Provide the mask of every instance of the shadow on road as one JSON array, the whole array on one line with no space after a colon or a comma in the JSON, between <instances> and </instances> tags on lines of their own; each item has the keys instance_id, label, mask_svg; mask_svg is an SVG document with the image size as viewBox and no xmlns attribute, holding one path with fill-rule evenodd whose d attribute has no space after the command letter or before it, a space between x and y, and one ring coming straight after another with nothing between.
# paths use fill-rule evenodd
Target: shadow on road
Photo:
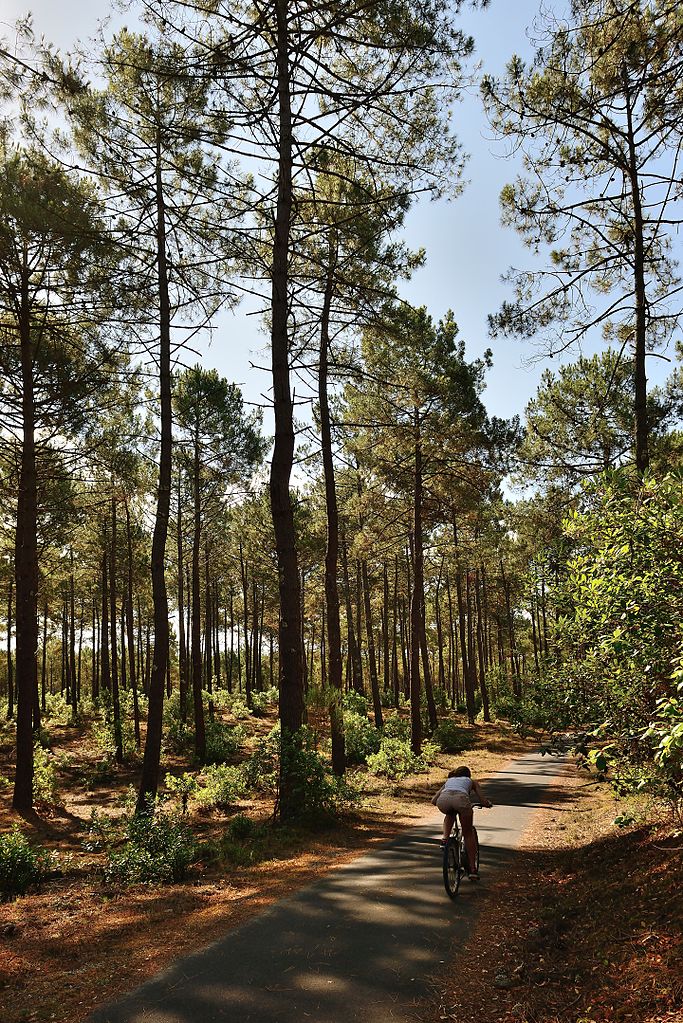
<instances>
[{"instance_id":1,"label":"shadow on road","mask_svg":"<svg viewBox=\"0 0 683 1023\"><path fill-rule=\"evenodd\" d=\"M119 1003L96 1011L90 1023L300 1023L309 1018L317 1023L381 1023L407 1020L426 992L426 977L448 958L453 941L464 942L476 913L487 904L489 878L509 862L520 835L536 807L562 798L562 789L552 784L563 765L526 756L489 781L485 787L496 807L489 814L479 813L478 824L482 847L482 882L462 884L460 897L451 902L443 888L439 844L440 814L375 851L330 874L326 878L275 905L211 947L184 960Z\"/></svg>"}]
</instances>

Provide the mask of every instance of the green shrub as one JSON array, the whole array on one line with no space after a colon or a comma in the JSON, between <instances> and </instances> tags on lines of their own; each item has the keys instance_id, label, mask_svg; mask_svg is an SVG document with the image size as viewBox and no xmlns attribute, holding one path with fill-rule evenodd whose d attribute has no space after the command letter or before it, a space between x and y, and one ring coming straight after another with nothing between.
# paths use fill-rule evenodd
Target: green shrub
<instances>
[{"instance_id":1,"label":"green shrub","mask_svg":"<svg viewBox=\"0 0 683 1023\"><path fill-rule=\"evenodd\" d=\"M269 857L268 847L272 839L273 832L245 815L240 814L235 817L226 828L225 833L218 839L203 844L200 851L203 860L219 864L229 864L237 866L249 866Z\"/></svg>"},{"instance_id":2,"label":"green shrub","mask_svg":"<svg viewBox=\"0 0 683 1023\"><path fill-rule=\"evenodd\" d=\"M227 831L233 840L244 842L252 839L262 831L262 826L258 824L251 818L244 814L238 814L233 819L228 826Z\"/></svg>"},{"instance_id":3,"label":"green shrub","mask_svg":"<svg viewBox=\"0 0 683 1023\"><path fill-rule=\"evenodd\" d=\"M31 885L39 883L51 867L53 856L44 849L32 847L17 825L14 825L10 832L0 836L0 897L5 899L24 894Z\"/></svg>"},{"instance_id":4,"label":"green shrub","mask_svg":"<svg viewBox=\"0 0 683 1023\"><path fill-rule=\"evenodd\" d=\"M271 793L276 793L278 785L280 754L280 728L279 723L273 727L265 738L260 740L257 749L248 759L243 766L244 777L247 789Z\"/></svg>"},{"instance_id":5,"label":"green shrub","mask_svg":"<svg viewBox=\"0 0 683 1023\"><path fill-rule=\"evenodd\" d=\"M196 776L188 772L185 772L177 777L167 772L165 779L165 785L167 789L171 794L180 799L183 814L187 813L189 799L197 793L199 786Z\"/></svg>"},{"instance_id":6,"label":"green shrub","mask_svg":"<svg viewBox=\"0 0 683 1023\"><path fill-rule=\"evenodd\" d=\"M205 728L206 742L206 753L204 761L207 764L221 764L234 757L239 750L245 736L244 729L240 726L235 727L217 720L207 720Z\"/></svg>"},{"instance_id":7,"label":"green shrub","mask_svg":"<svg viewBox=\"0 0 683 1023\"><path fill-rule=\"evenodd\" d=\"M53 755L37 743L34 748L33 798L36 804L51 807L58 805L59 799L56 769Z\"/></svg>"},{"instance_id":8,"label":"green shrub","mask_svg":"<svg viewBox=\"0 0 683 1023\"><path fill-rule=\"evenodd\" d=\"M240 695L236 695L231 702L230 707L232 715L239 720L246 720L252 715L244 699Z\"/></svg>"},{"instance_id":9,"label":"green shrub","mask_svg":"<svg viewBox=\"0 0 683 1023\"><path fill-rule=\"evenodd\" d=\"M62 694L54 694L46 693L45 713L41 716L52 724L64 726L69 724L72 714L72 707L66 701Z\"/></svg>"},{"instance_id":10,"label":"green shrub","mask_svg":"<svg viewBox=\"0 0 683 1023\"><path fill-rule=\"evenodd\" d=\"M278 690L274 687L270 687L260 692L255 690L251 695L252 701L252 714L256 717L265 717L269 707L277 704L279 697Z\"/></svg>"},{"instance_id":11,"label":"green shrub","mask_svg":"<svg viewBox=\"0 0 683 1023\"><path fill-rule=\"evenodd\" d=\"M121 850L109 850L104 871L105 880L109 883L133 884L138 883L163 883L176 882L184 879L195 854L195 843L193 834L183 819L176 814L172 814L159 804L151 804L144 813L133 814L127 823L125 844Z\"/></svg>"},{"instance_id":12,"label":"green shrub","mask_svg":"<svg viewBox=\"0 0 683 1023\"><path fill-rule=\"evenodd\" d=\"M303 727L296 734L281 744L280 755L287 758L286 768L290 786L288 792L288 810L300 820L310 823L321 823L333 819L356 803L360 795L346 779L335 776L317 750L315 734L308 727Z\"/></svg>"},{"instance_id":13,"label":"green shrub","mask_svg":"<svg viewBox=\"0 0 683 1023\"><path fill-rule=\"evenodd\" d=\"M101 693L100 702L99 717L93 722L92 729L93 738L104 757L110 761L115 760L116 750L115 726L111 694L106 690ZM136 753L134 729L134 723L132 719L132 693L121 692L119 706L122 749L125 759Z\"/></svg>"},{"instance_id":14,"label":"green shrub","mask_svg":"<svg viewBox=\"0 0 683 1023\"><path fill-rule=\"evenodd\" d=\"M468 748L471 741L471 736L469 732L461 727L454 720L446 718L440 721L432 736L433 741L437 744L443 752L450 753L458 753Z\"/></svg>"},{"instance_id":15,"label":"green shrub","mask_svg":"<svg viewBox=\"0 0 683 1023\"><path fill-rule=\"evenodd\" d=\"M163 715L164 719L163 744L166 751L174 753L181 753L191 748L194 742L194 729L188 718L187 713L184 720L182 714L180 696L178 692L174 692L169 699L165 701ZM192 711L188 701L187 711Z\"/></svg>"},{"instance_id":16,"label":"green shrub","mask_svg":"<svg viewBox=\"0 0 683 1023\"><path fill-rule=\"evenodd\" d=\"M367 716L369 703L366 696L352 689L343 694L342 702L344 710Z\"/></svg>"},{"instance_id":17,"label":"green shrub","mask_svg":"<svg viewBox=\"0 0 683 1023\"><path fill-rule=\"evenodd\" d=\"M204 772L196 793L197 802L202 806L223 808L231 806L237 801L245 796L247 790L244 773L241 767L216 764L208 767Z\"/></svg>"},{"instance_id":18,"label":"green shrub","mask_svg":"<svg viewBox=\"0 0 683 1023\"><path fill-rule=\"evenodd\" d=\"M378 751L382 737L380 732L370 721L366 715L347 710L344 714L344 726L346 755L348 763L353 764L363 763L369 755Z\"/></svg>"},{"instance_id":19,"label":"green shrub","mask_svg":"<svg viewBox=\"0 0 683 1023\"><path fill-rule=\"evenodd\" d=\"M398 738L404 741L409 741L411 736L411 723L409 718L405 718L395 714L386 718L383 728L383 735L389 738Z\"/></svg>"},{"instance_id":20,"label":"green shrub","mask_svg":"<svg viewBox=\"0 0 683 1023\"><path fill-rule=\"evenodd\" d=\"M435 743L425 742L420 756L414 756L409 742L398 738L384 737L382 741L378 752L368 757L367 762L369 768L372 773L394 780L400 780L409 774L421 772L435 757L439 751L439 747Z\"/></svg>"}]
</instances>

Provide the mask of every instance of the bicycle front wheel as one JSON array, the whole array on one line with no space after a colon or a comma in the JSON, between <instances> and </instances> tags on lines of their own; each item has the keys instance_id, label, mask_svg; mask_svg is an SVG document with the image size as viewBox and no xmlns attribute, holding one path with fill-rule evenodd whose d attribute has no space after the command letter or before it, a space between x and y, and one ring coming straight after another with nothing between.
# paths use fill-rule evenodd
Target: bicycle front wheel
<instances>
[{"instance_id":1,"label":"bicycle front wheel","mask_svg":"<svg viewBox=\"0 0 683 1023\"><path fill-rule=\"evenodd\" d=\"M459 843L455 838L451 837L444 848L443 855L443 876L445 889L450 898L454 899L457 895L462 875L460 859L460 848Z\"/></svg>"}]
</instances>

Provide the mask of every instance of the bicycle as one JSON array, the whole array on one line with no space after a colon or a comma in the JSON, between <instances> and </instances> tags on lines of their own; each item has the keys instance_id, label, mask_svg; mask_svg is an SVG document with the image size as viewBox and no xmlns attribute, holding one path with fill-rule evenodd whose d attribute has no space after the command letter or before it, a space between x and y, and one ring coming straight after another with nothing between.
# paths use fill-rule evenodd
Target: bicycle
<instances>
[{"instance_id":1,"label":"bicycle","mask_svg":"<svg viewBox=\"0 0 683 1023\"><path fill-rule=\"evenodd\" d=\"M461 881L465 873L470 873L469 858L460 826L458 816L456 815L451 833L443 849L443 878L446 891L451 899L456 899ZM479 843L476 827L473 827L476 851L476 861L473 868L475 873L479 871ZM482 804L472 804L473 808L481 808Z\"/></svg>"}]
</instances>

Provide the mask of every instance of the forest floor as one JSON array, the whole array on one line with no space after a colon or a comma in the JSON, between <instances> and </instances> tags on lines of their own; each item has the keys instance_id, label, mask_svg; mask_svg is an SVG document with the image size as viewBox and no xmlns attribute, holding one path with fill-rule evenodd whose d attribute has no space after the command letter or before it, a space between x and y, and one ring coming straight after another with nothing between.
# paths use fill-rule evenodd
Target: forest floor
<instances>
[{"instance_id":1,"label":"forest floor","mask_svg":"<svg viewBox=\"0 0 683 1023\"><path fill-rule=\"evenodd\" d=\"M456 760L469 763L476 778L497 772L510 759L539 745L503 724L463 726L465 753L441 755L431 769L395 784L365 774L363 803L350 817L325 831L274 828L272 844L261 850L258 861L241 867L211 855L232 816L238 811L265 821L272 812L271 803L245 801L224 815L218 811L190 813L190 825L208 854L194 865L185 884L115 888L102 883L101 858L83 848L92 809L117 816L139 769L135 764L106 775L97 771L102 755L84 731L66 725L52 727L52 749L58 765L60 805L49 811L19 816L10 809L11 789L0 788L0 833L17 821L31 841L62 854L62 874L15 901L0 905L0 1018L5 1023L57 1020L61 1023L80 1023L96 1005L138 985L177 958L213 942L267 906L418 822L428 808L428 801ZM10 773L11 743L0 746L0 775ZM273 722L266 718L253 722L254 740L269 730ZM187 767L169 760L164 769Z\"/></svg>"},{"instance_id":2,"label":"forest floor","mask_svg":"<svg viewBox=\"0 0 683 1023\"><path fill-rule=\"evenodd\" d=\"M0 833L17 821L31 840L63 854L63 873L36 891L0 907L0 1018L5 1023L57 1020L61 1023L82 1023L94 1006L133 988L181 956L215 941L270 904L422 820L428 800L454 762L468 762L478 778L496 773L510 759L538 746L538 739L522 739L504 723L464 728L467 753L443 755L429 771L392 784L366 774L364 802L355 814L329 830L272 829L273 839L251 866L239 866L208 855L195 864L186 883L161 887L144 885L116 889L103 883L98 856L82 848L92 809L120 815L123 801L140 768L134 764L103 777L97 772L101 755L85 733L65 725L53 728L52 748L57 759L61 807L20 818L10 810L10 788L0 788ZM683 841L672 837L671 820L653 818L653 808L617 801L608 788L569 768L563 776L562 800L536 814L512 867L496 877L485 909L467 946L457 951L450 985L434 980L434 998L420 1016L426 1022L476 1019L478 1023L683 1023ZM270 804L245 801L229 813L194 811L189 820L200 842L210 851L238 810L263 821L273 811ZM614 818L632 812L642 822L617 830ZM10 746L0 744L0 774L9 774ZM272 720L253 721L254 741L271 727ZM164 769L188 767L170 760Z\"/></svg>"},{"instance_id":3,"label":"forest floor","mask_svg":"<svg viewBox=\"0 0 683 1023\"><path fill-rule=\"evenodd\" d=\"M610 788L569 767L563 778L562 800L537 812L523 838L522 850L508 870L496 878L488 905L478 919L468 943L457 951L449 971L454 980L444 985L443 974L434 981L435 999L419 1018L425 1022L475 1020L479 1023L683 1023L683 839L661 806L616 799ZM615 817L632 815L636 820L627 828L614 827Z\"/></svg>"}]
</instances>

